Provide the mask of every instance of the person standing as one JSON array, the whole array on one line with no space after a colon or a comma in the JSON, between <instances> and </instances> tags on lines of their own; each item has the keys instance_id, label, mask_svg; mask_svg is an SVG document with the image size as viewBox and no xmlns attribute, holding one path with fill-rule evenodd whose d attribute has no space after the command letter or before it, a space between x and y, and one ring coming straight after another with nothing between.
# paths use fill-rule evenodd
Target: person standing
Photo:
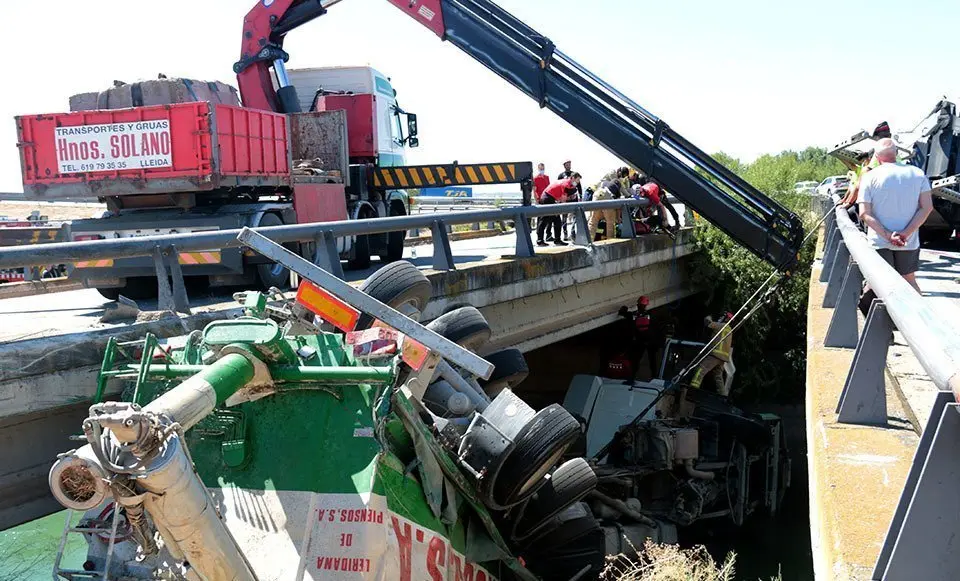
<instances>
[{"instance_id":1,"label":"person standing","mask_svg":"<svg viewBox=\"0 0 960 581\"><path fill-rule=\"evenodd\" d=\"M580 175L575 172L568 178L559 180L550 184L544 191L539 200L539 204L544 205L564 203L571 197L575 196L580 182ZM538 221L537 234L537 244L542 247L547 245L544 236L546 231L552 227L554 232L554 243L558 246L564 246L568 245L561 240L561 216L553 215L541 217Z\"/></svg>"},{"instance_id":2,"label":"person standing","mask_svg":"<svg viewBox=\"0 0 960 581\"><path fill-rule=\"evenodd\" d=\"M569 179L576 173L571 169L572 165L572 161L568 159L563 162L564 171L558 176L558 180ZM559 217L562 225L563 238L567 240L569 231L568 224L570 218L570 214L565 214ZM569 200L570 201L578 201L582 199L582 188L578 180L575 199ZM560 237L555 240L560 241Z\"/></svg>"},{"instance_id":3,"label":"person standing","mask_svg":"<svg viewBox=\"0 0 960 581\"><path fill-rule=\"evenodd\" d=\"M843 208L847 210L848 214L855 225L863 229L859 219L859 207L858 205L860 185L866 173L880 165L878 160L872 152L863 152L858 158L859 165L853 170L848 187L848 191L840 203Z\"/></svg>"},{"instance_id":4,"label":"person standing","mask_svg":"<svg viewBox=\"0 0 960 581\"><path fill-rule=\"evenodd\" d=\"M919 229L933 209L929 180L920 168L896 162L897 147L891 138L883 138L878 143L874 153L880 165L863 176L859 192L861 221L867 226L867 239L877 251L917 292L921 293L915 274L919 267Z\"/></svg>"},{"instance_id":5,"label":"person standing","mask_svg":"<svg viewBox=\"0 0 960 581\"><path fill-rule=\"evenodd\" d=\"M608 209L590 211L588 230L588 234L589 240L594 241L596 237L600 220L604 220L605 224L604 235L607 239L613 239L614 237L617 220L617 209ZM612 180L601 182L599 187L593 192L593 201L612 200L620 197L621 189L619 182Z\"/></svg>"},{"instance_id":6,"label":"person standing","mask_svg":"<svg viewBox=\"0 0 960 581\"><path fill-rule=\"evenodd\" d=\"M543 193L550 184L550 179L545 172L545 166L542 162L537 165L537 174L533 177L534 193L534 203L539 205L539 201ZM543 218L537 220L538 229L540 222Z\"/></svg>"},{"instance_id":7,"label":"person standing","mask_svg":"<svg viewBox=\"0 0 960 581\"><path fill-rule=\"evenodd\" d=\"M658 347L654 332L652 315L648 310L650 300L645 294L637 299L637 311L633 314L625 307L621 307L618 314L628 322L631 330L631 366L633 370L639 371L639 364L644 354L647 355L651 379L657 376L657 351Z\"/></svg>"},{"instance_id":8,"label":"person standing","mask_svg":"<svg viewBox=\"0 0 960 581\"><path fill-rule=\"evenodd\" d=\"M717 394L724 396L728 395L723 375L722 365L731 360L732 348L732 330L729 323L733 317L732 313L727 312L722 317L715 321L709 316L705 318L704 323L714 334L710 341L717 341L711 353L703 359L697 368L690 385L693 388L699 388L704 378L712 373L714 378Z\"/></svg>"}]
</instances>

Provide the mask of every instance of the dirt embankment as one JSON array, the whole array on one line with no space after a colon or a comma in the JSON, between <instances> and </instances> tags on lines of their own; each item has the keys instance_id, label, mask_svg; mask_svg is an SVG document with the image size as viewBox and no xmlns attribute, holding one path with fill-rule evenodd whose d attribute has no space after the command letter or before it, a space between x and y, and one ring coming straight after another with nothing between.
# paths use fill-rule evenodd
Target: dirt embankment
<instances>
[{"instance_id":1,"label":"dirt embankment","mask_svg":"<svg viewBox=\"0 0 960 581\"><path fill-rule=\"evenodd\" d=\"M17 220L24 220L34 211L39 211L40 215L46 216L52 221L60 221L100 217L106 209L106 205L93 203L64 203L13 201L0 201L0 216L5 216Z\"/></svg>"}]
</instances>

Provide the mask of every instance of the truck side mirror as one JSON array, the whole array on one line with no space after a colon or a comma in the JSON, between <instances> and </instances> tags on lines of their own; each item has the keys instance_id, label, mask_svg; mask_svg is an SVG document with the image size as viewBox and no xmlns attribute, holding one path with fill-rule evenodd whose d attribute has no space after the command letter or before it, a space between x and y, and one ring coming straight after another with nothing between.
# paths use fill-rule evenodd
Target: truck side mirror
<instances>
[{"instance_id":1,"label":"truck side mirror","mask_svg":"<svg viewBox=\"0 0 960 581\"><path fill-rule=\"evenodd\" d=\"M419 146L419 139L416 137L411 137L413 136L409 137L407 141L407 145L411 148L415 148Z\"/></svg>"},{"instance_id":2,"label":"truck side mirror","mask_svg":"<svg viewBox=\"0 0 960 581\"><path fill-rule=\"evenodd\" d=\"M408 134L411 139L418 135L417 126L417 118L416 114L408 113L407 118ZM411 145L411 147L416 147L415 145Z\"/></svg>"}]
</instances>

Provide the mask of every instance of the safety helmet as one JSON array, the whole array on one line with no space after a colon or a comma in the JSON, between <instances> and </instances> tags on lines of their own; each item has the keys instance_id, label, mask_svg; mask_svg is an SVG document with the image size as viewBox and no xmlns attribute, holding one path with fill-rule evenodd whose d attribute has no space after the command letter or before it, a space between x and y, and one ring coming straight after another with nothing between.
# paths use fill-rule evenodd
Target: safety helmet
<instances>
[{"instance_id":1,"label":"safety helmet","mask_svg":"<svg viewBox=\"0 0 960 581\"><path fill-rule=\"evenodd\" d=\"M725 319L728 321L733 319L734 315L732 312L726 312L724 315Z\"/></svg>"},{"instance_id":2,"label":"safety helmet","mask_svg":"<svg viewBox=\"0 0 960 581\"><path fill-rule=\"evenodd\" d=\"M638 298L637 303L638 305L647 306L648 306L650 302L649 298L645 295L643 295Z\"/></svg>"}]
</instances>

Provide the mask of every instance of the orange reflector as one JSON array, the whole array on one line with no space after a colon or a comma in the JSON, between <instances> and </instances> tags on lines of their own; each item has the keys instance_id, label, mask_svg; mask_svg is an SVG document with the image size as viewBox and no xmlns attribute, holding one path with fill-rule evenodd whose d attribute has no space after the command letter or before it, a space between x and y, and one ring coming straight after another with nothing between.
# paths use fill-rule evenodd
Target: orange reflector
<instances>
[{"instance_id":1,"label":"orange reflector","mask_svg":"<svg viewBox=\"0 0 960 581\"><path fill-rule=\"evenodd\" d=\"M298 288L297 301L316 314L342 331L349 332L354 330L360 317L360 312L328 292L307 281L303 281Z\"/></svg>"},{"instance_id":2,"label":"orange reflector","mask_svg":"<svg viewBox=\"0 0 960 581\"><path fill-rule=\"evenodd\" d=\"M401 334L402 338L401 349L401 360L415 370L420 371L423 367L431 351L422 344L405 335ZM393 328L379 320L375 320L372 326L391 329Z\"/></svg>"},{"instance_id":3,"label":"orange reflector","mask_svg":"<svg viewBox=\"0 0 960 581\"><path fill-rule=\"evenodd\" d=\"M203 251L199 252L179 253L178 260L181 265L217 264L221 262L221 253L218 251Z\"/></svg>"},{"instance_id":4,"label":"orange reflector","mask_svg":"<svg viewBox=\"0 0 960 581\"><path fill-rule=\"evenodd\" d=\"M74 263L75 268L101 268L112 267L114 263L114 259L102 259L104 260L82 261Z\"/></svg>"}]
</instances>

